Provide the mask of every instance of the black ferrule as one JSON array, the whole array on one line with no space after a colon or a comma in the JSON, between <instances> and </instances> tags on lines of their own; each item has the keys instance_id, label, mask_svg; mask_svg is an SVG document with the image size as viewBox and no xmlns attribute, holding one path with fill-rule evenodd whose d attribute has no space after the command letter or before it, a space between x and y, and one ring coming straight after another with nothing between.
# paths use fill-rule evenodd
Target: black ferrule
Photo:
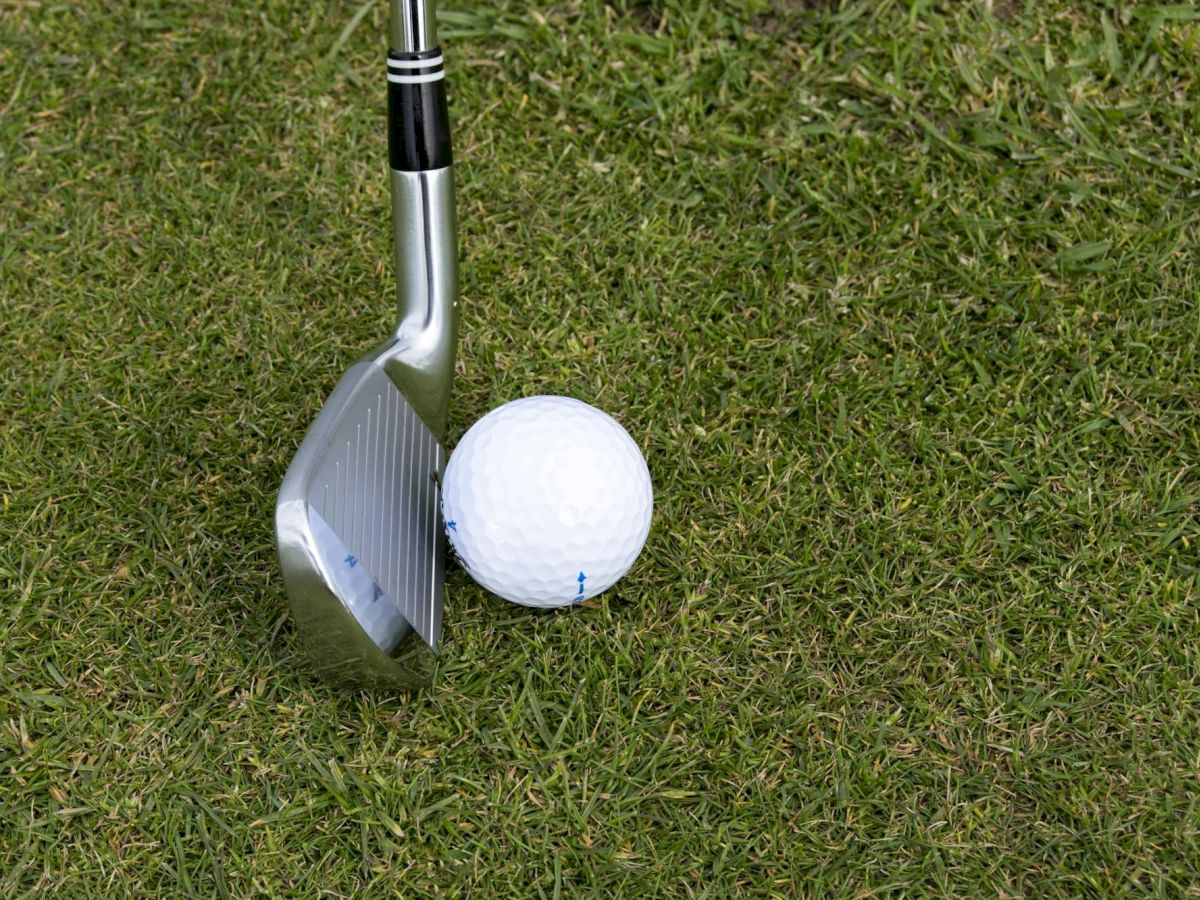
<instances>
[{"instance_id":1,"label":"black ferrule","mask_svg":"<svg viewBox=\"0 0 1200 900\"><path fill-rule=\"evenodd\" d=\"M448 113L441 50L436 49L412 53L389 52L388 84L389 150L390 168L401 171L427 171L446 167L452 163ZM428 61L428 65L416 65Z\"/></svg>"}]
</instances>

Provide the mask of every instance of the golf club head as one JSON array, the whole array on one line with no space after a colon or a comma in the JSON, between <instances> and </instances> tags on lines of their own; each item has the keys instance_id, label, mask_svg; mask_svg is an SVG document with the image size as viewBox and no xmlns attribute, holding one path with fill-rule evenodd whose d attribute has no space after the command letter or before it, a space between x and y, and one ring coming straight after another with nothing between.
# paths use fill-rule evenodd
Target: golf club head
<instances>
[{"instance_id":1,"label":"golf club head","mask_svg":"<svg viewBox=\"0 0 1200 900\"><path fill-rule=\"evenodd\" d=\"M412 688L428 682L440 638L443 602L444 554L439 507L439 481L446 456L440 442L386 372L386 350L358 362L341 378L304 440L285 477L276 506L276 535L283 575L296 624L313 662L322 674L340 682L367 687Z\"/></svg>"},{"instance_id":2,"label":"golf club head","mask_svg":"<svg viewBox=\"0 0 1200 900\"><path fill-rule=\"evenodd\" d=\"M397 274L398 325L390 339L350 368L339 381L302 442L286 474L276 504L276 538L284 581L298 631L316 668L327 677L355 687L409 689L429 683L440 642L444 596L444 535L440 510L440 481L445 461L444 441L457 338L457 253L453 182L441 52L433 44L431 0L393 0L393 48L388 59L390 172Z\"/></svg>"}]
</instances>

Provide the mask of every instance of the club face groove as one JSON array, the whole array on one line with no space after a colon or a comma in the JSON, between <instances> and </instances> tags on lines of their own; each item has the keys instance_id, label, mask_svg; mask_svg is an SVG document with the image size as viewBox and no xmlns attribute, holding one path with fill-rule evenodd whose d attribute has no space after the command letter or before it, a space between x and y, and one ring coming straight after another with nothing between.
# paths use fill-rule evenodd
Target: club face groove
<instances>
[{"instance_id":1,"label":"club face groove","mask_svg":"<svg viewBox=\"0 0 1200 900\"><path fill-rule=\"evenodd\" d=\"M436 526L438 497L426 489L444 465L444 452L435 435L412 413L410 404L377 364L369 364L341 406L329 410L333 419L325 447L320 447L321 433L313 435L318 445L304 485L300 486L311 518L316 517L322 524L341 523L340 530L311 529L316 552L333 583L340 586L339 597L379 648L390 653L411 628L436 652L440 638L428 613L440 587L427 573L440 570L444 559L443 542ZM347 455L354 460L352 478L342 479L338 445L348 433ZM389 434L385 423L403 418L405 426ZM370 576L369 585L362 577L362 572Z\"/></svg>"}]
</instances>

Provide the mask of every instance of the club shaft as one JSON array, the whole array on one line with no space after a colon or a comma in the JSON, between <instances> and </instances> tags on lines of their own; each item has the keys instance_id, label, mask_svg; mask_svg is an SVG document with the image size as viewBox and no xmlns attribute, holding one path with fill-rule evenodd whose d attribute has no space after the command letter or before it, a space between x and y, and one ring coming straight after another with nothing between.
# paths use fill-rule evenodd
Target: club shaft
<instances>
[{"instance_id":1,"label":"club shaft","mask_svg":"<svg viewBox=\"0 0 1200 900\"><path fill-rule=\"evenodd\" d=\"M402 53L412 53L430 50L437 46L437 39L434 0L391 0L390 11L390 37L392 49Z\"/></svg>"},{"instance_id":2,"label":"club shaft","mask_svg":"<svg viewBox=\"0 0 1200 900\"><path fill-rule=\"evenodd\" d=\"M415 411L439 440L444 437L450 386L453 378L457 325L457 252L450 128L442 52L436 43L433 0L391 0L391 45L387 61L389 163L394 227L398 317L394 338L399 352L387 365L387 373L402 390Z\"/></svg>"}]
</instances>

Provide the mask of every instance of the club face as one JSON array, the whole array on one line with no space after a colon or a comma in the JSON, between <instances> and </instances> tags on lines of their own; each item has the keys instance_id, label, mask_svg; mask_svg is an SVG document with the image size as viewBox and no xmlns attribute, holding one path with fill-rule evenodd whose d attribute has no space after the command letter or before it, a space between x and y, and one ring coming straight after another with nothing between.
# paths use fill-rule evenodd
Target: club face
<instances>
[{"instance_id":1,"label":"club face","mask_svg":"<svg viewBox=\"0 0 1200 900\"><path fill-rule=\"evenodd\" d=\"M440 639L444 590L444 539L440 516L440 478L445 458L443 446L387 372L397 363L394 348L387 345L351 368L339 382L304 439L284 479L276 506L276 535L283 576L297 625L315 666L326 676L359 686L409 688L427 684Z\"/></svg>"}]
</instances>

